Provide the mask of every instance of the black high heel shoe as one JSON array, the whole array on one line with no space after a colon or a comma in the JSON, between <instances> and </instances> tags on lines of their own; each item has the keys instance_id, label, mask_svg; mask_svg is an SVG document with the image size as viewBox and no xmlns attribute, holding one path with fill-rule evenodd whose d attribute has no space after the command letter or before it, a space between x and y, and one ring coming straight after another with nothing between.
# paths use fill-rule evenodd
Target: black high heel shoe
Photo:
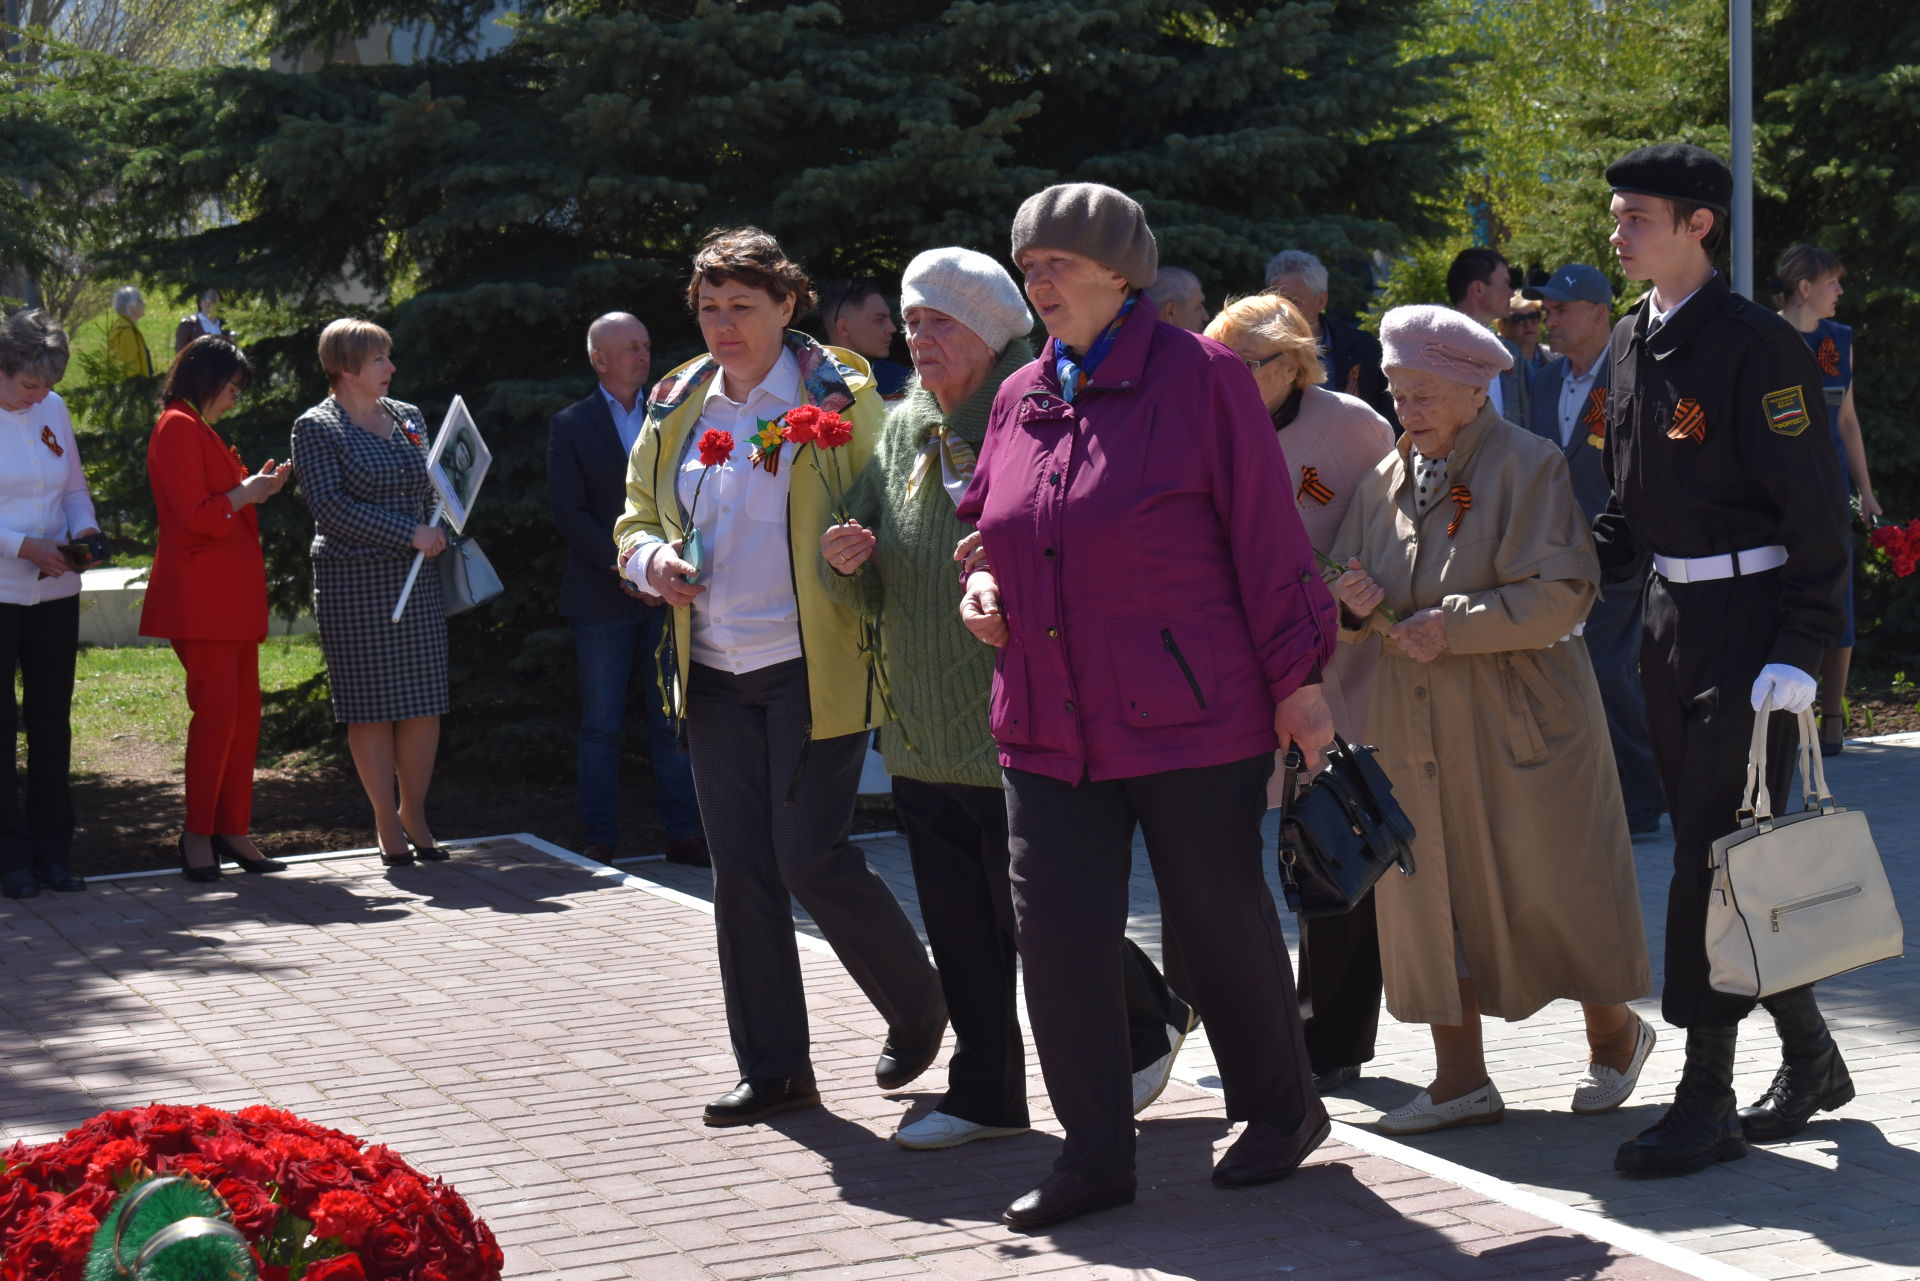
<instances>
[{"instance_id":1,"label":"black high heel shoe","mask_svg":"<svg viewBox=\"0 0 1920 1281\"><path fill-rule=\"evenodd\" d=\"M407 840L414 856L423 861L447 861L450 857L449 852L442 847L432 844L422 844L418 842L408 834Z\"/></svg>"},{"instance_id":2,"label":"black high heel shoe","mask_svg":"<svg viewBox=\"0 0 1920 1281\"><path fill-rule=\"evenodd\" d=\"M244 872L252 874L272 873L286 870L287 864L270 858L251 858L241 854L238 848L221 835L216 834L209 837L217 854L238 864Z\"/></svg>"},{"instance_id":3,"label":"black high heel shoe","mask_svg":"<svg viewBox=\"0 0 1920 1281\"><path fill-rule=\"evenodd\" d=\"M379 846L380 861L386 866L391 867L413 866L416 861L410 848L404 848L400 853L391 853L383 846Z\"/></svg>"},{"instance_id":4,"label":"black high heel shoe","mask_svg":"<svg viewBox=\"0 0 1920 1281\"><path fill-rule=\"evenodd\" d=\"M177 846L181 860L181 876L187 881L197 883L212 883L222 879L222 873L217 861L209 866L194 866L188 860L183 834L178 839Z\"/></svg>"}]
</instances>

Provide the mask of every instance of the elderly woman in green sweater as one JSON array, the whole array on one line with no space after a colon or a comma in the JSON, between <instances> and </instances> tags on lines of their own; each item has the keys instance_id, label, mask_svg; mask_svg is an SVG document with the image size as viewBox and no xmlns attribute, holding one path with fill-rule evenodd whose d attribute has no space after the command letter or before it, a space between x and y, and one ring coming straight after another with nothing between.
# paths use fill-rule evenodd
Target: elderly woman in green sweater
<instances>
[{"instance_id":1,"label":"elderly woman in green sweater","mask_svg":"<svg viewBox=\"0 0 1920 1281\"><path fill-rule=\"evenodd\" d=\"M898 724L881 732L896 812L906 833L927 934L944 989L956 1042L945 1095L935 1110L893 1135L903 1148L930 1149L1024 1133L1029 1128L1024 1047L1015 1007L1016 957L1005 800L987 713L995 651L976 642L959 621L953 548L970 530L956 518L999 386L1033 357L1026 340L1033 319L1014 281L991 257L971 250L945 247L916 256L903 277L901 309L916 376L887 419L873 454L847 497L848 523L827 528L821 539L823 573L842 599L881 619L883 660ZM1197 1020L1142 952L1128 941L1127 988L1136 1113L1165 1087L1180 1043Z\"/></svg>"}]
</instances>

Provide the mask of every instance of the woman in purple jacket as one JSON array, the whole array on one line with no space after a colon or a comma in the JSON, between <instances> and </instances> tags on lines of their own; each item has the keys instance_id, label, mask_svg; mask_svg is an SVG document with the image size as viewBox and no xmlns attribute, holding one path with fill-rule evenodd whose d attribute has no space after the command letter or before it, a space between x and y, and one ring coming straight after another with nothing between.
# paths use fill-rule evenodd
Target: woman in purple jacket
<instances>
[{"instance_id":1,"label":"woman in purple jacket","mask_svg":"<svg viewBox=\"0 0 1920 1281\"><path fill-rule=\"evenodd\" d=\"M990 712L1007 794L1017 930L1036 1049L1066 1144L1051 1176L1004 1211L1007 1225L1029 1231L1135 1197L1127 1032L1119 970L1133 830L1144 829L1168 933L1175 935L1226 1086L1228 1117L1249 1123L1213 1172L1216 1183L1237 1187L1286 1177L1329 1133L1307 1065L1294 985L1276 910L1262 876L1260 826L1275 748L1294 742L1316 763L1334 728L1317 680L1337 638L1334 611L1294 504L1287 465L1252 376L1228 347L1163 323L1137 298L1157 273L1157 246L1139 205L1116 190L1090 183L1053 186L1025 201L1013 224L1012 253L1051 341L1000 388L960 519L978 524L989 569L970 574L963 614L974 634L1000 647Z\"/></svg>"}]
</instances>

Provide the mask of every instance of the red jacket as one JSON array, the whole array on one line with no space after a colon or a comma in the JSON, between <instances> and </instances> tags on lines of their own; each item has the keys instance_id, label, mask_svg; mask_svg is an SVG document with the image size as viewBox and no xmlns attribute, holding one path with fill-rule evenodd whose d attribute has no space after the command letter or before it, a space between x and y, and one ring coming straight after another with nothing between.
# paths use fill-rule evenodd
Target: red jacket
<instances>
[{"instance_id":1,"label":"red jacket","mask_svg":"<svg viewBox=\"0 0 1920 1281\"><path fill-rule=\"evenodd\" d=\"M150 438L146 461L159 518L158 546L143 607L140 634L167 639L262 640L267 633L268 619L265 574L255 506L248 504L235 511L225 495L250 474L237 453L183 401L167 405Z\"/></svg>"},{"instance_id":2,"label":"red jacket","mask_svg":"<svg viewBox=\"0 0 1920 1281\"><path fill-rule=\"evenodd\" d=\"M999 654L989 717L1003 765L1066 781L1115 779L1229 762L1276 750L1273 709L1331 657L1337 635L1334 601L1322 583L1294 499L1294 485L1272 422L1242 361L1223 345L1157 321L1152 306L1136 306L1103 362L1071 405L1062 398L1048 343L1040 359L1010 376L997 393L974 477L956 513L981 529L1012 637Z\"/></svg>"}]
</instances>

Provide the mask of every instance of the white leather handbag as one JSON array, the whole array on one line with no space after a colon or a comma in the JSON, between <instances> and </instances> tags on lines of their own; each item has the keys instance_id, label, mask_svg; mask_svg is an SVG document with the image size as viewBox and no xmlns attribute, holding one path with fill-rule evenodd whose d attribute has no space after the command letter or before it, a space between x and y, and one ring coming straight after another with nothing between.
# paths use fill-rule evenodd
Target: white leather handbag
<instances>
[{"instance_id":1,"label":"white leather handbag","mask_svg":"<svg viewBox=\"0 0 1920 1281\"><path fill-rule=\"evenodd\" d=\"M1713 842L1710 858L1714 876L1707 907L1706 940L1710 987L1731 994L1762 998L1903 954L1903 927L1864 813L1836 805L1827 785L1812 711L1798 713L1800 778L1804 801L1800 812L1776 816L1766 783L1766 713L1755 713L1746 789L1737 829Z\"/></svg>"}]
</instances>

